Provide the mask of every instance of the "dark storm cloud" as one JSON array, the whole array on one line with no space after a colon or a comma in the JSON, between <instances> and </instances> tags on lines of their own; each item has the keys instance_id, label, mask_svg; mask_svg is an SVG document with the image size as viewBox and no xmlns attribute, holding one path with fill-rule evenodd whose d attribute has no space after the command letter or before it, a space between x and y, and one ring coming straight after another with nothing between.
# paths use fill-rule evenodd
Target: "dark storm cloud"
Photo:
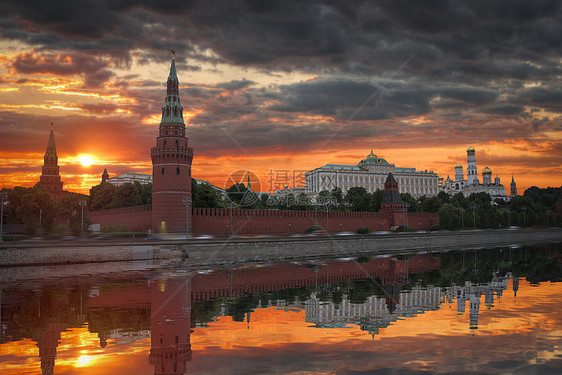
<instances>
[{"instance_id":1,"label":"dark storm cloud","mask_svg":"<svg viewBox=\"0 0 562 375\"><path fill-rule=\"evenodd\" d=\"M528 106L547 112L560 113L562 100L559 84L562 43L562 3L555 0L453 0L309 1L220 0L192 1L111 1L77 0L71 3L5 0L0 6L0 31L3 38L30 43L45 59L39 60L32 55L9 63L19 73L46 72L66 75L81 74L87 86L99 86L112 79L111 64L103 58L115 58L114 65L129 63L133 49L142 63L169 60L168 48L178 49L177 69L201 70L201 63L223 62L275 74L295 71L321 76L315 80L265 88L246 79L206 86L189 85L188 94L182 88L182 102L186 110L205 111L190 120L190 126L201 128L194 137L204 145L220 142L208 136L226 127L248 148L282 147L308 149L330 138L334 142L360 142L369 137L388 137L397 148L430 141L436 145L444 145L469 134L474 141L518 139L548 127L551 120L533 118L521 109ZM138 102L127 106L141 117L161 112L162 86L128 91L126 81L119 88ZM320 121L315 125L299 126L300 114L329 116L349 123L339 126ZM439 114L432 124L418 127L399 123L404 117ZM73 63L63 64L47 48L72 50ZM517 115L510 127L494 122L506 115ZM111 109L90 107L85 109L95 112Z\"/></svg>"}]
</instances>

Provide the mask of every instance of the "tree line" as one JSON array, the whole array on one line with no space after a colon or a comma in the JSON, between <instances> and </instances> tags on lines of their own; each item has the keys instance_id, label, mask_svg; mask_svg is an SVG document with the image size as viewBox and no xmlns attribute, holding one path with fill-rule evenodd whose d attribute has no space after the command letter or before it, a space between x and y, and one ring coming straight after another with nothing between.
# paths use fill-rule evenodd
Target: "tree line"
<instances>
[{"instance_id":1,"label":"tree line","mask_svg":"<svg viewBox=\"0 0 562 375\"><path fill-rule=\"evenodd\" d=\"M501 200L493 201L488 193L474 193L467 197L460 193L452 195L442 192L432 197L423 196L417 199L407 193L400 194L402 201L407 204L407 212L430 212L439 213L440 225L433 229L490 228L503 228L511 226L551 225L562 226L562 218L558 215L554 215L556 203L560 196L561 188L545 188L531 187L525 191L523 195L514 197L508 203ZM45 234L53 233L57 229L67 228L75 235L80 233L82 225L82 213L79 201L84 200L88 203L84 210L84 225L85 229L91 223L87 212L92 211L151 204L152 184L128 183L117 186L106 182L90 188L90 196L72 193L64 196L56 202L51 197L39 184L31 188L18 187L1 190L7 197L7 202L4 207L4 224L23 224L26 232L32 236L40 230ZM192 183L192 207L223 208L233 207L238 208L292 210L320 210L362 212L368 211L375 212L380 210L384 190L378 190L369 194L364 187L352 187L344 195L340 188L320 192L317 198L313 199L305 194L276 194L254 193L243 184L234 184L223 193L207 183L197 183L193 178Z\"/></svg>"}]
</instances>

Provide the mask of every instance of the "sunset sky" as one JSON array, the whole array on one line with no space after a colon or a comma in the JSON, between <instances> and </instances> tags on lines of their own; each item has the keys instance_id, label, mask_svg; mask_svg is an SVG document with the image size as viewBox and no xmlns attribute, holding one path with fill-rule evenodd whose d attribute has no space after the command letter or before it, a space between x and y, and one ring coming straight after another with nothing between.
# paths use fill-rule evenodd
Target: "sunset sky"
<instances>
[{"instance_id":1,"label":"sunset sky","mask_svg":"<svg viewBox=\"0 0 562 375\"><path fill-rule=\"evenodd\" d=\"M170 49L174 48L189 141L194 149L193 176L223 187L231 172L248 168L260 177L263 191L269 190L268 171L281 175L312 169L328 163L355 164L372 151L395 165L454 176L454 164L461 163L466 167L466 147L474 145L479 174L486 163L508 188L513 173L521 194L527 186L562 186L562 3L555 0L505 0L361 1L177 0L136 2L124 0L25 1L3 0L0 5L0 187L31 186L38 181L52 121L64 190L87 193L90 187L99 183L105 167L111 176L131 171L151 173L150 149L155 143L171 58Z\"/></svg>"}]
</instances>

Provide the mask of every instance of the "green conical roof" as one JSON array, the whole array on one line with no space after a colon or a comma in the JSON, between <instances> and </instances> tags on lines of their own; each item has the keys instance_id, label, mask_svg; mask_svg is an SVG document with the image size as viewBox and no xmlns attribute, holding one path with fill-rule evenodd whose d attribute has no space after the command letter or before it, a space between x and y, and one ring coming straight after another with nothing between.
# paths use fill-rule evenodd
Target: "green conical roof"
<instances>
[{"instance_id":1,"label":"green conical roof","mask_svg":"<svg viewBox=\"0 0 562 375\"><path fill-rule=\"evenodd\" d=\"M178 79L177 76L175 64L175 59L172 59L172 61L171 65L168 79L176 80Z\"/></svg>"}]
</instances>

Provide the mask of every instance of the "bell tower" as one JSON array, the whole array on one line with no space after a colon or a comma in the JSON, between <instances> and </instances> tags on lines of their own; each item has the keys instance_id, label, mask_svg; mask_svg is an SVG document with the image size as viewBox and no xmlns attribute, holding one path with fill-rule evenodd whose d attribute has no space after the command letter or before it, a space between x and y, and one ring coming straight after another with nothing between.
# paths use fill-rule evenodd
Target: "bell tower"
<instances>
[{"instance_id":1,"label":"bell tower","mask_svg":"<svg viewBox=\"0 0 562 375\"><path fill-rule=\"evenodd\" d=\"M44 155L44 164L42 168L42 172L39 182L43 187L51 196L55 200L57 200L65 194L63 191L63 182L61 181L61 177L59 173L58 158L56 150L53 128L53 123L51 123L51 128L48 142L45 154Z\"/></svg>"},{"instance_id":2,"label":"bell tower","mask_svg":"<svg viewBox=\"0 0 562 375\"><path fill-rule=\"evenodd\" d=\"M162 116L158 135L156 139L156 147L151 148L151 156L153 167L152 205L152 232L186 232L187 216L185 202L191 200L191 166L193 158L193 149L189 147L183 116L183 108L180 101L179 92L179 82L177 76L175 64L175 51L172 50L172 61L167 83L167 92L164 105L162 109Z\"/></svg>"}]
</instances>

